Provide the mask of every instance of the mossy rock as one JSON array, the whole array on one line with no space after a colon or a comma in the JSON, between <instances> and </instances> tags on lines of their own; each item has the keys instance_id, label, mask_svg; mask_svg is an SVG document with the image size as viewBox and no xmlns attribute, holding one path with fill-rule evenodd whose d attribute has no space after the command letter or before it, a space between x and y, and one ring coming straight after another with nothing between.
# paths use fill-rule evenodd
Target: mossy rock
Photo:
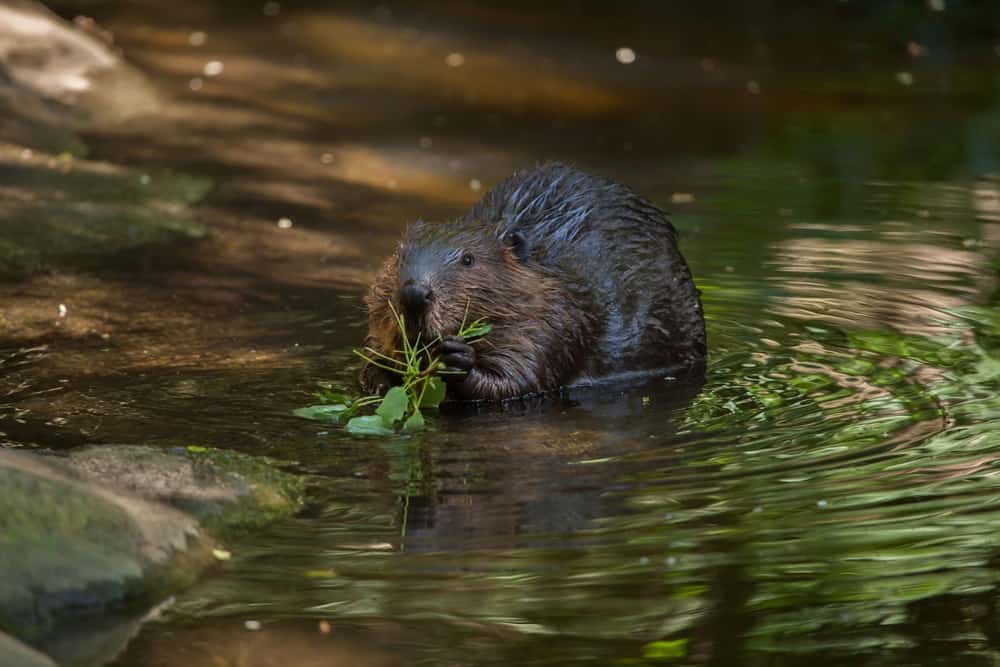
<instances>
[{"instance_id":1,"label":"mossy rock","mask_svg":"<svg viewBox=\"0 0 1000 667\"><path fill-rule=\"evenodd\" d=\"M275 468L271 461L237 453L198 447L166 449L124 445L106 445L84 448L65 455L42 455L0 450L0 602L0 630L34 645L52 637L64 623L77 628L84 618L145 607L172 592L187 586L215 559L220 538L230 538L296 512L303 504L303 480Z\"/></svg>"},{"instance_id":2,"label":"mossy rock","mask_svg":"<svg viewBox=\"0 0 1000 667\"><path fill-rule=\"evenodd\" d=\"M67 153L54 156L0 143L0 278L19 278L41 271L63 267L84 268L101 264L103 258L137 248L201 238L206 230L192 218L189 206L203 197L210 188L210 181L189 176L166 174L150 175L103 163L79 159Z\"/></svg>"},{"instance_id":3,"label":"mossy rock","mask_svg":"<svg viewBox=\"0 0 1000 667\"><path fill-rule=\"evenodd\" d=\"M143 597L158 596L191 582L194 573L212 561L211 546L195 520L179 511L89 482L61 465L30 454L0 451L0 573L0 629L30 643L49 633L61 619L85 614L101 613Z\"/></svg>"},{"instance_id":4,"label":"mossy rock","mask_svg":"<svg viewBox=\"0 0 1000 667\"><path fill-rule=\"evenodd\" d=\"M114 124L139 115L155 113L164 107L155 86L137 69L124 60L121 52L91 30L61 18L36 0L8 0L0 5L0 111L13 127L0 123L0 137L40 148L64 142L53 141L53 133L61 139L72 130Z\"/></svg>"},{"instance_id":5,"label":"mossy rock","mask_svg":"<svg viewBox=\"0 0 1000 667\"><path fill-rule=\"evenodd\" d=\"M146 499L165 503L194 517L213 534L228 538L265 525L297 512L303 505L304 484L301 478L277 469L275 461L231 451L197 446L166 449L128 445L100 445L74 451L68 457L68 464L85 476L117 486Z\"/></svg>"}]
</instances>

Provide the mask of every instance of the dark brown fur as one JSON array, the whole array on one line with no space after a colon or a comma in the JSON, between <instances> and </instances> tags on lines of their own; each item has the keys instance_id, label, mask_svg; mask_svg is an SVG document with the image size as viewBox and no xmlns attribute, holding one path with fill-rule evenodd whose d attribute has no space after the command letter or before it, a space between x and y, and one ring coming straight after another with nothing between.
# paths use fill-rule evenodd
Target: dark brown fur
<instances>
[{"instance_id":1,"label":"dark brown fur","mask_svg":"<svg viewBox=\"0 0 1000 667\"><path fill-rule=\"evenodd\" d=\"M641 370L663 369L695 362L705 357L705 335L700 303L689 272L676 246L675 232L663 213L624 187L554 163L515 175L491 191L461 220L440 224L416 223L408 229L397 251L387 260L365 300L370 316L366 345L391 356L401 345L389 303L401 310L400 291L404 284L417 283L432 294L425 308L414 314L423 341L443 337L444 362L463 372L449 378L449 395L462 399L503 399L555 389L567 384ZM483 318L493 326L488 336L471 347L453 337L464 319ZM368 391L382 391L395 379L370 364L362 370L361 384ZM462 263L469 257L475 258L470 267Z\"/></svg>"}]
</instances>

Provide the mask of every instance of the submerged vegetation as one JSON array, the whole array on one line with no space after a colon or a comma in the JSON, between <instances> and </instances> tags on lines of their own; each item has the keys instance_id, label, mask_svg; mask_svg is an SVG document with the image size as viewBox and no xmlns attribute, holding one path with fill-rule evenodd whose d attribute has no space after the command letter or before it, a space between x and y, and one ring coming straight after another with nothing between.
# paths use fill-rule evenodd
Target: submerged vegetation
<instances>
[{"instance_id":1,"label":"submerged vegetation","mask_svg":"<svg viewBox=\"0 0 1000 667\"><path fill-rule=\"evenodd\" d=\"M316 395L325 403L295 410L295 415L306 418L342 422L346 419L346 427L349 432L360 435L392 435L398 432L408 433L423 430L426 425L422 409L435 408L445 399L447 389L441 376L458 372L446 370L435 350L441 339L440 335L425 343L420 332L412 340L407 330L405 318L390 302L389 306L399 330L402 349L396 350L396 356L387 355L370 347L353 352L364 361L398 377L399 383L389 389L384 397L376 396L352 397L347 394L323 390ZM468 321L467 313L456 335L470 343L483 339L490 331L492 326L482 319ZM356 414L373 405L377 406L373 415L360 415Z\"/></svg>"}]
</instances>

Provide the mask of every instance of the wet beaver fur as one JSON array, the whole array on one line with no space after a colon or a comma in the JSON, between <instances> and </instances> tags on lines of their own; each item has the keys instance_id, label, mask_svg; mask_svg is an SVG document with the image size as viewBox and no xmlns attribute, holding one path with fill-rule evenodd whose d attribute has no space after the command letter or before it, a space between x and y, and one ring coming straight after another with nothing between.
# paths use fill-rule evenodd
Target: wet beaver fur
<instances>
[{"instance_id":1,"label":"wet beaver fur","mask_svg":"<svg viewBox=\"0 0 1000 667\"><path fill-rule=\"evenodd\" d=\"M437 350L446 366L461 373L446 376L449 398L502 400L641 371L653 372L700 365L706 355L706 337L700 296L677 245L677 233L664 212L623 186L555 162L515 174L486 194L464 217L452 222L433 224L418 222L408 228L396 252L386 262L365 300L369 314L367 345L388 355L400 348L399 333L388 302L405 316L411 336L419 330L424 341L442 338ZM471 321L483 317L493 328L486 338L467 344L455 335L466 316ZM368 364L362 369L360 382L367 391L383 392L395 378Z\"/></svg>"}]
</instances>

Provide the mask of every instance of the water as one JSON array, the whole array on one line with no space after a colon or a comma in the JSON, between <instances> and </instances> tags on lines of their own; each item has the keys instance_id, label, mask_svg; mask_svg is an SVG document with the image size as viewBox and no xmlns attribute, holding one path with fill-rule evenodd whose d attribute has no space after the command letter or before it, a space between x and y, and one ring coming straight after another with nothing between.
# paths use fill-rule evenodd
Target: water
<instances>
[{"instance_id":1,"label":"water","mask_svg":"<svg viewBox=\"0 0 1000 667\"><path fill-rule=\"evenodd\" d=\"M96 270L5 287L0 398L4 445L37 448L121 442L228 447L275 457L310 477L310 502L304 514L231 545L233 556L142 630L115 665L653 665L991 665L1000 657L1000 467L1000 289L1000 84L995 11L874 11L818 9L787 16L751 10L710 25L691 10L591 11L590 18L518 8L424 8L266 4L262 10L181 2L139 9L85 4L170 100L165 114L87 135L94 157L160 173L169 170L211 177L216 188L195 210L211 238L176 251L124 255ZM370 441L290 416L321 380L351 388L364 322L359 296L408 220L456 215L510 170L547 158L561 158L627 183L671 211L705 302L712 354L706 378L499 411L439 416L420 436ZM622 47L634 49L635 63L615 59Z\"/></svg>"}]
</instances>

